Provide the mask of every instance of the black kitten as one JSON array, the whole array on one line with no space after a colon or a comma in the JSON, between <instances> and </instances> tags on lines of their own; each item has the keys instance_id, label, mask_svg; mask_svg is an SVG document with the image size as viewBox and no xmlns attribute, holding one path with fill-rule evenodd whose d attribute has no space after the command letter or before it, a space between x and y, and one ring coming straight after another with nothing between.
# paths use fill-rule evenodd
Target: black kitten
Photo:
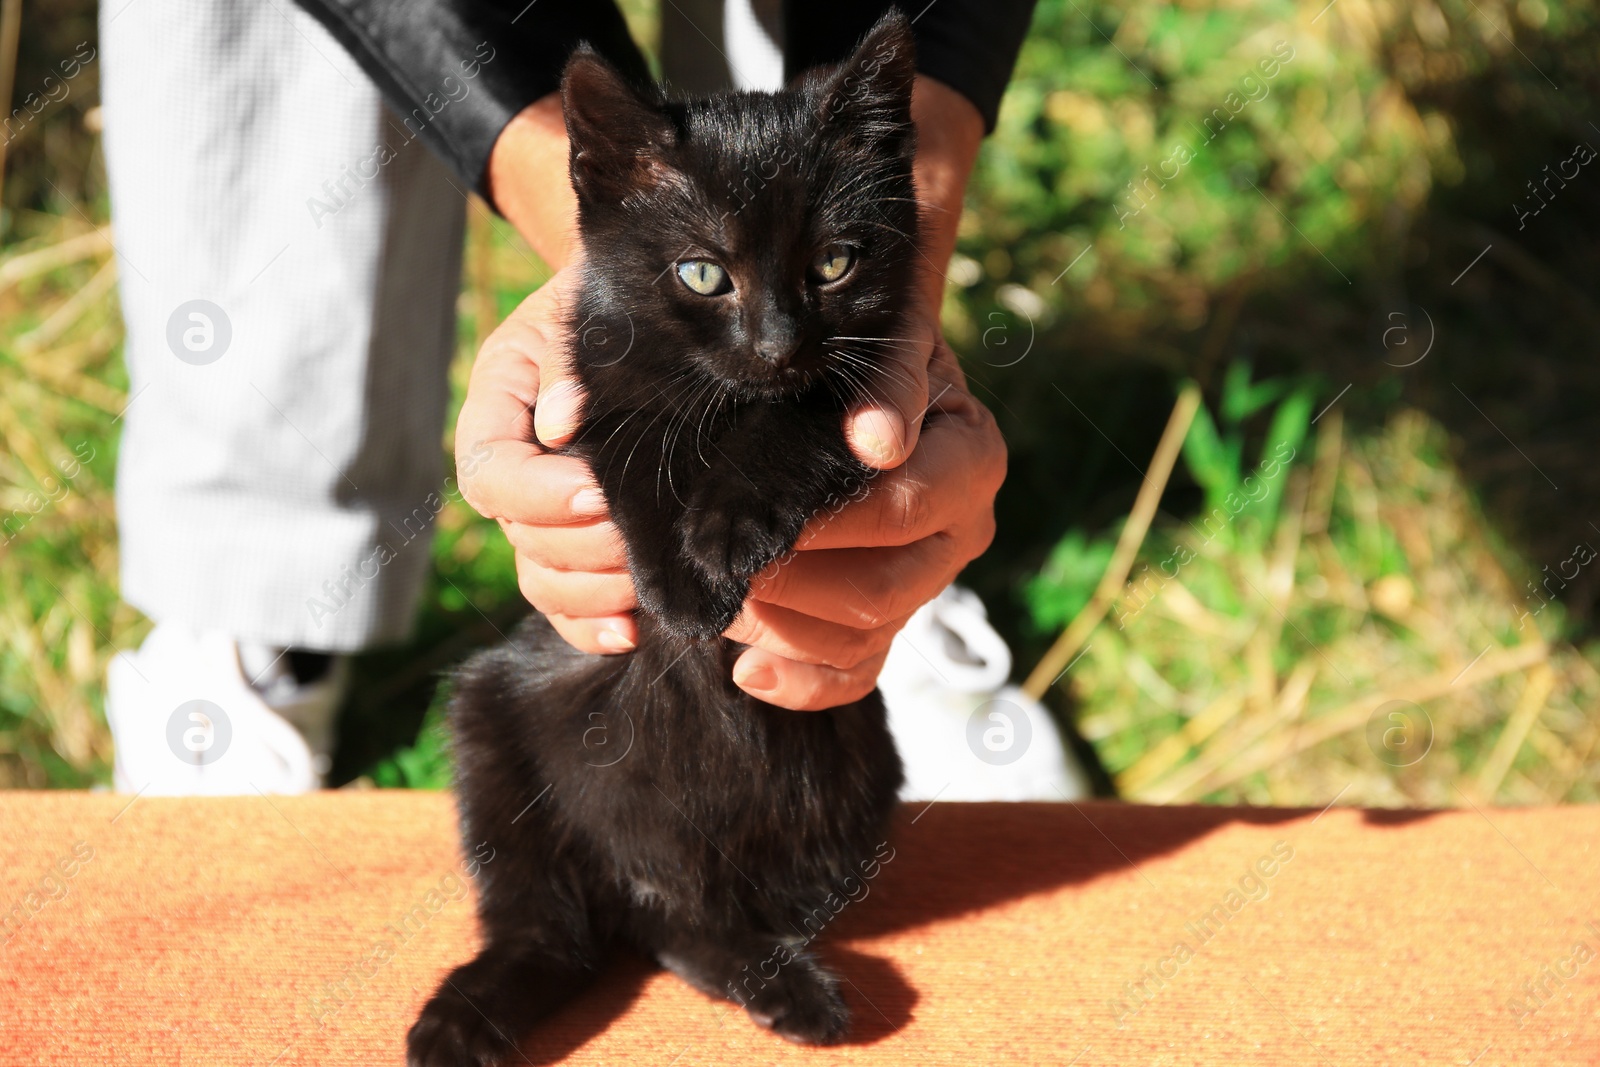
<instances>
[{"instance_id":1,"label":"black kitten","mask_svg":"<svg viewBox=\"0 0 1600 1067\"><path fill-rule=\"evenodd\" d=\"M570 60L563 86L584 253L584 279L572 326L588 408L572 452L590 461L623 536L641 603L638 650L625 656L595 657L571 649L538 616L459 672L451 713L464 839L493 845L498 859L479 874L483 951L444 982L408 1035L412 1067L495 1063L515 1055L508 1044L589 982L613 946L642 950L704 992L740 1003L755 1021L796 1042L836 1041L849 1022L835 979L807 950L828 907L877 871L902 774L879 694L820 714L787 712L745 695L730 682L739 646L718 636L738 614L753 575L791 549L805 523L865 490L869 475L843 440L844 410L879 374L911 292L917 223L911 174L912 38L903 17L889 15L846 62L777 94L740 93L682 105L642 96L587 50Z\"/></svg>"}]
</instances>

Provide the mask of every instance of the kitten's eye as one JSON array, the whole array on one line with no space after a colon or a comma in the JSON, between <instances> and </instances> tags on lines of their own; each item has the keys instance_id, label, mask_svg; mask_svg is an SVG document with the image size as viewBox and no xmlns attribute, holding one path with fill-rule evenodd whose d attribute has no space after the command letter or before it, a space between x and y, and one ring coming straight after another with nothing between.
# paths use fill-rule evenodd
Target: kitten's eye
<instances>
[{"instance_id":1,"label":"kitten's eye","mask_svg":"<svg viewBox=\"0 0 1600 1067\"><path fill-rule=\"evenodd\" d=\"M720 294L730 288L726 271L718 265L707 261L692 260L682 262L677 265L677 274L685 286L695 293L708 296Z\"/></svg>"},{"instance_id":2,"label":"kitten's eye","mask_svg":"<svg viewBox=\"0 0 1600 1067\"><path fill-rule=\"evenodd\" d=\"M837 244L826 247L814 260L811 269L816 278L825 283L837 281L849 271L855 260L855 249L848 245Z\"/></svg>"}]
</instances>

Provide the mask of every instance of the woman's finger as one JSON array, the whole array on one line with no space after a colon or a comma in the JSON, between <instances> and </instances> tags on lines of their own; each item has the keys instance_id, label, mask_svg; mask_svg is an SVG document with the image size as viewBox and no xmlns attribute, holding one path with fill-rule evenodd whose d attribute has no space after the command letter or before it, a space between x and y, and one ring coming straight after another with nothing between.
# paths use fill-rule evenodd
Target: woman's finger
<instances>
[{"instance_id":1,"label":"woman's finger","mask_svg":"<svg viewBox=\"0 0 1600 1067\"><path fill-rule=\"evenodd\" d=\"M464 498L480 514L506 522L546 525L591 522L607 514L605 498L595 486L587 464L576 457L553 455L534 445L509 440L473 445L464 460L458 456L457 478Z\"/></svg>"},{"instance_id":2,"label":"woman's finger","mask_svg":"<svg viewBox=\"0 0 1600 1067\"><path fill-rule=\"evenodd\" d=\"M518 556L516 562L519 588L522 594L537 610L546 615L566 615L576 617L597 617L619 614L633 610L637 604L631 579L627 573L596 573L584 571L563 571L546 568L524 557Z\"/></svg>"},{"instance_id":3,"label":"woman's finger","mask_svg":"<svg viewBox=\"0 0 1600 1067\"><path fill-rule=\"evenodd\" d=\"M552 626L566 642L579 650L593 654L613 654L630 651L637 646L637 627L633 616L624 614L598 617L578 617L555 614L547 617Z\"/></svg>"},{"instance_id":4,"label":"woman's finger","mask_svg":"<svg viewBox=\"0 0 1600 1067\"><path fill-rule=\"evenodd\" d=\"M943 530L972 515L977 501L986 511L1005 476L1007 449L990 412L968 394L950 394L943 400L923 433L917 450L903 467L877 475L864 496L834 513L822 513L808 525L795 546L798 551L908 544Z\"/></svg>"},{"instance_id":5,"label":"woman's finger","mask_svg":"<svg viewBox=\"0 0 1600 1067\"><path fill-rule=\"evenodd\" d=\"M476 360L456 428L457 479L466 501L483 515L526 522L551 521L552 508L563 498L574 513L593 515L605 510L582 461L546 456L547 447L563 444L574 433L581 404L565 346L565 311L573 281L565 272L529 296L486 340Z\"/></svg>"},{"instance_id":6,"label":"woman's finger","mask_svg":"<svg viewBox=\"0 0 1600 1067\"><path fill-rule=\"evenodd\" d=\"M565 525L533 525L507 522L501 519L500 525L517 554L545 568L560 571L620 572L627 568L627 559L622 537L614 524L608 521L595 521Z\"/></svg>"},{"instance_id":7,"label":"woman's finger","mask_svg":"<svg viewBox=\"0 0 1600 1067\"><path fill-rule=\"evenodd\" d=\"M970 538L943 531L909 545L896 547L822 550L796 553L752 584L751 602L796 612L825 622L867 630L907 617L942 590L969 560L982 552L980 522Z\"/></svg>"},{"instance_id":8,"label":"woman's finger","mask_svg":"<svg viewBox=\"0 0 1600 1067\"><path fill-rule=\"evenodd\" d=\"M743 691L766 702L795 711L820 711L851 703L864 697L875 689L887 652L882 652L849 669L800 663L777 656L758 648L750 648L740 655L734 666L734 681Z\"/></svg>"},{"instance_id":9,"label":"woman's finger","mask_svg":"<svg viewBox=\"0 0 1600 1067\"><path fill-rule=\"evenodd\" d=\"M929 398L928 365L939 334L937 314L920 304L904 318L899 337L837 339L838 344L880 364L872 382L869 399L846 415L845 436L857 458L871 468L890 469L900 466L914 452Z\"/></svg>"},{"instance_id":10,"label":"woman's finger","mask_svg":"<svg viewBox=\"0 0 1600 1067\"><path fill-rule=\"evenodd\" d=\"M748 600L740 615L725 634L730 639L759 648L790 661L827 666L848 670L886 650L903 620L873 629L860 629L827 621L778 606Z\"/></svg>"}]
</instances>

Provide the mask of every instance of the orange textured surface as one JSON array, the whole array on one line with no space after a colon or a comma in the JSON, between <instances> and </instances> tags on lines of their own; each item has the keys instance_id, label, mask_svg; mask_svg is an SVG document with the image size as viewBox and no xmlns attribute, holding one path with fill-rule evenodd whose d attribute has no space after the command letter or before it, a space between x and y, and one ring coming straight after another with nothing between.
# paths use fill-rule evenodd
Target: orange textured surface
<instances>
[{"instance_id":1,"label":"orange textured surface","mask_svg":"<svg viewBox=\"0 0 1600 1067\"><path fill-rule=\"evenodd\" d=\"M1600 809L1395 814L1051 805L943 805L902 813L893 856L861 900L843 907L821 947L843 976L856 1019L854 1043L825 1051L794 1048L749 1025L742 1014L636 962L622 964L526 1043L528 1061L683 1066L738 1063L875 1064L1592 1064L1600 1061ZM0 1064L368 1065L401 1063L404 1032L441 975L473 952L475 932L447 795L337 792L304 798L191 800L15 793L0 798Z\"/></svg>"}]
</instances>

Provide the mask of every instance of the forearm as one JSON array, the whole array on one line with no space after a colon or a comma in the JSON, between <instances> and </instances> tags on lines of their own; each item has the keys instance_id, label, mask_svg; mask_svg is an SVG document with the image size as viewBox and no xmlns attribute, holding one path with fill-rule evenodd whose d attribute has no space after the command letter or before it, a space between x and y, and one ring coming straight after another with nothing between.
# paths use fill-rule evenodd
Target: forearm
<instances>
[{"instance_id":1,"label":"forearm","mask_svg":"<svg viewBox=\"0 0 1600 1067\"><path fill-rule=\"evenodd\" d=\"M569 149L562 111L560 92L548 94L519 112L505 127L490 153L486 174L486 189L498 209L554 271L567 265L577 248L576 225L577 202L569 180Z\"/></svg>"},{"instance_id":2,"label":"forearm","mask_svg":"<svg viewBox=\"0 0 1600 1067\"><path fill-rule=\"evenodd\" d=\"M977 108L963 95L932 77L918 74L913 94L912 115L917 129L918 145L913 170L921 212L921 244L926 274L927 294L938 308L944 286L944 274L955 245L965 189L984 134L984 122Z\"/></svg>"}]
</instances>

